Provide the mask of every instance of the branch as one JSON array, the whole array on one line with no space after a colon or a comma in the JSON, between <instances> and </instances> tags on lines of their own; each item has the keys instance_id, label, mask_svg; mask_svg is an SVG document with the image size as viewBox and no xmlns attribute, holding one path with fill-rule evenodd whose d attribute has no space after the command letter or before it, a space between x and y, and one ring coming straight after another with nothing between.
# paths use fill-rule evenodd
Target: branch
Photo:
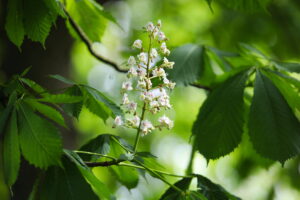
<instances>
[{"instance_id":1,"label":"branch","mask_svg":"<svg viewBox=\"0 0 300 200\"><path fill-rule=\"evenodd\" d=\"M81 28L79 27L75 21L70 15L65 8L63 8L65 13L67 16L69 20L70 24L74 29L76 33L77 33L80 38L85 44L91 54L92 55L97 59L102 62L113 67L116 71L123 73L125 73L128 71L123 69L122 69L117 65L119 64L114 63L114 62L107 59L103 57L93 50L92 45L92 43Z\"/></svg>"},{"instance_id":2,"label":"branch","mask_svg":"<svg viewBox=\"0 0 300 200\"><path fill-rule=\"evenodd\" d=\"M105 167L114 165L118 165L120 163L124 161L125 160L114 160L112 161L96 162L85 162L85 164L89 167Z\"/></svg>"},{"instance_id":3,"label":"branch","mask_svg":"<svg viewBox=\"0 0 300 200\"><path fill-rule=\"evenodd\" d=\"M112 67L117 71L121 73L127 73L127 70L121 69L118 64L114 63L114 62L107 59L103 57L93 50L92 45L92 43L81 28L69 14L67 10L63 7L65 13L69 20L70 24L83 42L84 42L89 51L95 58L104 63L111 66ZM189 85L197 88L202 89L209 91L211 91L211 88L197 84L193 83Z\"/></svg>"}]
</instances>

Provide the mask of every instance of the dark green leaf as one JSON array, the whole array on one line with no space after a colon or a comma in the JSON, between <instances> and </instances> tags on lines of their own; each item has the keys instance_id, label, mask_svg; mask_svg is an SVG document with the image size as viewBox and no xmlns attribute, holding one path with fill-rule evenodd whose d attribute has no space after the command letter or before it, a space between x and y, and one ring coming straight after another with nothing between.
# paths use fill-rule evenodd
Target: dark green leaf
<instances>
[{"instance_id":1,"label":"dark green leaf","mask_svg":"<svg viewBox=\"0 0 300 200\"><path fill-rule=\"evenodd\" d=\"M74 103L82 101L84 99L80 96L74 96L63 93L61 94L48 94L43 96L45 97L38 99L38 101L52 103Z\"/></svg>"},{"instance_id":2,"label":"dark green leaf","mask_svg":"<svg viewBox=\"0 0 300 200\"><path fill-rule=\"evenodd\" d=\"M174 200L185 199L184 196L184 194L182 194L176 190L172 187L171 187L161 196L160 200ZM192 180L192 178L182 178L184 179L180 180L174 184L177 187L184 191L188 190L189 187Z\"/></svg>"},{"instance_id":3,"label":"dark green leaf","mask_svg":"<svg viewBox=\"0 0 300 200\"><path fill-rule=\"evenodd\" d=\"M7 106L2 112L0 115L0 136L4 131L5 127L7 123L7 120L9 117L14 105L17 98L17 94L18 93L14 92L10 95L9 100Z\"/></svg>"},{"instance_id":4,"label":"dark green leaf","mask_svg":"<svg viewBox=\"0 0 300 200\"><path fill-rule=\"evenodd\" d=\"M278 69L281 69L292 72L300 73L300 63L292 62L276 62L275 65Z\"/></svg>"},{"instance_id":5,"label":"dark green leaf","mask_svg":"<svg viewBox=\"0 0 300 200\"><path fill-rule=\"evenodd\" d=\"M233 195L226 191L223 187L219 185L214 183L207 178L201 175L197 175L197 188L199 188L199 192L205 196L208 200L239 200L241 199Z\"/></svg>"},{"instance_id":6,"label":"dark green leaf","mask_svg":"<svg viewBox=\"0 0 300 200\"><path fill-rule=\"evenodd\" d=\"M55 74L57 75L50 75L48 76L54 79L58 80L64 83L72 85L77 84L71 80L68 79L62 76Z\"/></svg>"},{"instance_id":7,"label":"dark green leaf","mask_svg":"<svg viewBox=\"0 0 300 200\"><path fill-rule=\"evenodd\" d=\"M66 112L72 116L75 116L73 117L78 118L83 106L83 101L78 101L80 102L64 104L63 107ZM73 85L73 86L68 88L65 92L65 94L67 94L71 96L77 96L82 97L83 95L81 90L78 85Z\"/></svg>"},{"instance_id":8,"label":"dark green leaf","mask_svg":"<svg viewBox=\"0 0 300 200\"><path fill-rule=\"evenodd\" d=\"M24 104L19 104L18 116L19 124L20 140L21 148L23 156L32 164L43 169L51 165L55 165L60 163L60 158L62 151L62 142L57 129L48 121L37 116L28 106Z\"/></svg>"},{"instance_id":9,"label":"dark green leaf","mask_svg":"<svg viewBox=\"0 0 300 200\"><path fill-rule=\"evenodd\" d=\"M78 168L75 163L71 162L68 158L64 158L62 162L63 164L63 168L57 167L52 167L47 170L44 180L41 184L41 200L55 200L53 199L62 200L81 200L86 199L93 200L97 200L99 199L93 191L91 187L86 180Z\"/></svg>"},{"instance_id":10,"label":"dark green leaf","mask_svg":"<svg viewBox=\"0 0 300 200\"><path fill-rule=\"evenodd\" d=\"M201 108L198 116L193 128L193 133L196 137L196 141L197 149L208 159L214 159L227 154L234 150L240 142L243 131L244 115L244 102L243 98L244 94L245 83L248 77L249 70L243 71L230 78L214 90L212 92L208 97Z\"/></svg>"},{"instance_id":11,"label":"dark green leaf","mask_svg":"<svg viewBox=\"0 0 300 200\"><path fill-rule=\"evenodd\" d=\"M85 176L85 178L92 187L95 192L100 198L101 199L111 199L112 197L111 193L105 184L100 181L84 163L84 162L77 154L73 152L68 150L64 150L65 155L67 155L70 160L75 163L77 167L81 173L84 178Z\"/></svg>"},{"instance_id":12,"label":"dark green leaf","mask_svg":"<svg viewBox=\"0 0 300 200\"><path fill-rule=\"evenodd\" d=\"M169 58L170 60L175 62L174 69L168 71L169 76L170 80L174 81L178 84L182 84L186 85L190 83L192 83L199 79L200 74L202 69L203 61L203 47L197 45L191 44L186 44L188 45L181 46L173 50Z\"/></svg>"},{"instance_id":13,"label":"dark green leaf","mask_svg":"<svg viewBox=\"0 0 300 200\"><path fill-rule=\"evenodd\" d=\"M26 78L21 78L19 79L34 91L42 96L47 94L48 93L42 86L31 80Z\"/></svg>"},{"instance_id":14,"label":"dark green leaf","mask_svg":"<svg viewBox=\"0 0 300 200\"><path fill-rule=\"evenodd\" d=\"M26 32L27 36L33 41L41 42L43 46L50 31L52 24L56 20L57 14L48 8L44 1L40 0L29 0L25 2L24 3L23 7L24 11L24 25Z\"/></svg>"},{"instance_id":15,"label":"dark green leaf","mask_svg":"<svg viewBox=\"0 0 300 200\"><path fill-rule=\"evenodd\" d=\"M47 105L41 103L34 99L27 98L27 99L23 100L28 104L35 110L36 110L40 113L64 127L67 127L65 123L65 121L63 117L60 112L59 112L55 109Z\"/></svg>"},{"instance_id":16,"label":"dark green leaf","mask_svg":"<svg viewBox=\"0 0 300 200\"><path fill-rule=\"evenodd\" d=\"M289 105L280 92L266 76L264 76L258 69L256 76L254 92L254 95L251 106L249 120L249 132L250 138L256 151L263 156L283 163L288 159L300 153L300 124Z\"/></svg>"},{"instance_id":17,"label":"dark green leaf","mask_svg":"<svg viewBox=\"0 0 300 200\"><path fill-rule=\"evenodd\" d=\"M20 164L20 157L19 140L18 136L17 117L15 109L14 111L13 109L10 119L8 123L6 134L4 135L3 148L3 161L4 167L3 165L4 170L4 174L5 180L8 185L8 186L12 186L15 182L17 178L19 170Z\"/></svg>"},{"instance_id":18,"label":"dark green leaf","mask_svg":"<svg viewBox=\"0 0 300 200\"><path fill-rule=\"evenodd\" d=\"M100 42L105 30L107 22L107 18L106 17L103 13L103 11L102 7L98 4L97 4L92 0L80 0L82 1L67 0L66 8L69 14L72 18L79 26L88 38L93 42Z\"/></svg>"},{"instance_id":19,"label":"dark green leaf","mask_svg":"<svg viewBox=\"0 0 300 200\"><path fill-rule=\"evenodd\" d=\"M9 38L14 44L20 48L20 47L22 44L25 34L23 23L23 11L22 9L23 5L23 1L21 0L12 0L8 1L8 10L7 14L5 27L7 34Z\"/></svg>"}]
</instances>

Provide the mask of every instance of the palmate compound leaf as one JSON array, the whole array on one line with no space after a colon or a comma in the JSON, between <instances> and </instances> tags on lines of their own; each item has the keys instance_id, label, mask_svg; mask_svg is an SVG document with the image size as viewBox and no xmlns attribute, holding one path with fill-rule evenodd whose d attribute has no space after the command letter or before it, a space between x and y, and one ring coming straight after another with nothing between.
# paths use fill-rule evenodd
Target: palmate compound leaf
<instances>
[{"instance_id":1,"label":"palmate compound leaf","mask_svg":"<svg viewBox=\"0 0 300 200\"><path fill-rule=\"evenodd\" d=\"M19 139L18 132L17 119L17 115L15 110L13 110L7 126L6 128L6 132L4 136L3 147L3 165L5 182L6 182L8 186L12 186L15 182L17 178L19 170L20 164L20 154Z\"/></svg>"},{"instance_id":2,"label":"palmate compound leaf","mask_svg":"<svg viewBox=\"0 0 300 200\"><path fill-rule=\"evenodd\" d=\"M249 70L245 70L231 77L212 91L202 106L193 127L192 131L195 136L195 144L200 153L204 155L206 159L215 159L225 155L234 150L240 142L243 131L244 117L244 92L245 84L248 78Z\"/></svg>"},{"instance_id":3,"label":"palmate compound leaf","mask_svg":"<svg viewBox=\"0 0 300 200\"><path fill-rule=\"evenodd\" d=\"M18 106L18 118L19 130L20 134L19 136L22 154L26 160L37 167L44 169L51 165L55 165L60 164L60 159L62 152L62 141L57 129L51 123L44 119L36 115L30 107L24 103L20 103Z\"/></svg>"},{"instance_id":4,"label":"palmate compound leaf","mask_svg":"<svg viewBox=\"0 0 300 200\"><path fill-rule=\"evenodd\" d=\"M249 120L249 136L256 151L263 156L283 163L288 159L300 153L300 124L284 97L280 92L280 91L272 82L269 78L262 74L260 70L257 70L254 91L254 95L250 109Z\"/></svg>"}]
</instances>

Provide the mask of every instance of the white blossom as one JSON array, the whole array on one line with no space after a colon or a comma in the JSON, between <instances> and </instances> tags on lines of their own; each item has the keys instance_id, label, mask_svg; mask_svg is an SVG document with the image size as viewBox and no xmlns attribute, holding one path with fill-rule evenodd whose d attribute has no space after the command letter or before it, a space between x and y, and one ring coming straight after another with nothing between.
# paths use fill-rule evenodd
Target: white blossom
<instances>
[{"instance_id":1,"label":"white blossom","mask_svg":"<svg viewBox=\"0 0 300 200\"><path fill-rule=\"evenodd\" d=\"M170 51L167 47L165 42L163 42L160 47L161 52L165 55L168 56L170 53Z\"/></svg>"},{"instance_id":2,"label":"white blossom","mask_svg":"<svg viewBox=\"0 0 300 200\"><path fill-rule=\"evenodd\" d=\"M152 73L154 77L166 77L166 74L164 69L162 68L157 68L153 70Z\"/></svg>"},{"instance_id":3,"label":"white blossom","mask_svg":"<svg viewBox=\"0 0 300 200\"><path fill-rule=\"evenodd\" d=\"M146 53L142 52L137 56L139 60L139 61L145 64L147 63L147 57L148 57Z\"/></svg>"},{"instance_id":4,"label":"white blossom","mask_svg":"<svg viewBox=\"0 0 300 200\"><path fill-rule=\"evenodd\" d=\"M158 41L163 41L167 40L166 36L165 35L161 30L158 34Z\"/></svg>"},{"instance_id":5,"label":"white blossom","mask_svg":"<svg viewBox=\"0 0 300 200\"><path fill-rule=\"evenodd\" d=\"M142 80L138 80L137 85L138 88L142 89L146 89L146 81L145 83L144 79L140 79Z\"/></svg>"},{"instance_id":6,"label":"white blossom","mask_svg":"<svg viewBox=\"0 0 300 200\"><path fill-rule=\"evenodd\" d=\"M127 75L128 78L135 77L138 75L137 70L133 67L132 67L128 70Z\"/></svg>"},{"instance_id":7,"label":"white blossom","mask_svg":"<svg viewBox=\"0 0 300 200\"><path fill-rule=\"evenodd\" d=\"M128 96L127 92L126 94L125 92L122 99L122 105L126 105L130 103Z\"/></svg>"},{"instance_id":8,"label":"white blossom","mask_svg":"<svg viewBox=\"0 0 300 200\"><path fill-rule=\"evenodd\" d=\"M140 49L142 48L142 42L139 38L138 40L135 40L132 46L135 48Z\"/></svg>"},{"instance_id":9,"label":"white blossom","mask_svg":"<svg viewBox=\"0 0 300 200\"><path fill-rule=\"evenodd\" d=\"M172 69L175 63L173 62L169 62L169 61L165 56L163 59L163 64L160 66L163 67L167 68Z\"/></svg>"},{"instance_id":10,"label":"white blossom","mask_svg":"<svg viewBox=\"0 0 300 200\"><path fill-rule=\"evenodd\" d=\"M129 112L135 112L137 108L137 103L133 102L129 102L127 105L127 108Z\"/></svg>"},{"instance_id":11,"label":"white blossom","mask_svg":"<svg viewBox=\"0 0 300 200\"><path fill-rule=\"evenodd\" d=\"M127 119L127 121L128 125L134 128L138 128L140 123L140 118L136 115L132 118Z\"/></svg>"},{"instance_id":12,"label":"white blossom","mask_svg":"<svg viewBox=\"0 0 300 200\"><path fill-rule=\"evenodd\" d=\"M145 27L147 32L152 32L153 31L155 27L153 23L152 22L148 22L148 23Z\"/></svg>"},{"instance_id":13,"label":"white blossom","mask_svg":"<svg viewBox=\"0 0 300 200\"><path fill-rule=\"evenodd\" d=\"M150 102L154 99L154 95L152 91L144 91L146 92L142 92L140 96L142 100L149 102Z\"/></svg>"},{"instance_id":14,"label":"white blossom","mask_svg":"<svg viewBox=\"0 0 300 200\"><path fill-rule=\"evenodd\" d=\"M131 81L125 81L124 83L123 81L122 88L123 90L127 90L128 91L133 90L132 83Z\"/></svg>"},{"instance_id":15,"label":"white blossom","mask_svg":"<svg viewBox=\"0 0 300 200\"><path fill-rule=\"evenodd\" d=\"M145 77L146 75L146 69L145 69L141 67L140 66L137 70L137 73L140 78L141 79Z\"/></svg>"},{"instance_id":16,"label":"white blossom","mask_svg":"<svg viewBox=\"0 0 300 200\"><path fill-rule=\"evenodd\" d=\"M171 120L167 117L164 115L158 119L158 121L161 127L165 127L169 129L173 128L174 124L172 120Z\"/></svg>"},{"instance_id":17,"label":"white blossom","mask_svg":"<svg viewBox=\"0 0 300 200\"><path fill-rule=\"evenodd\" d=\"M136 61L134 57L135 56L130 56L128 60L128 65L131 66L136 65Z\"/></svg>"},{"instance_id":18,"label":"white blossom","mask_svg":"<svg viewBox=\"0 0 300 200\"><path fill-rule=\"evenodd\" d=\"M157 22L157 27L160 28L161 28L162 24L161 20L159 19Z\"/></svg>"},{"instance_id":19,"label":"white blossom","mask_svg":"<svg viewBox=\"0 0 300 200\"><path fill-rule=\"evenodd\" d=\"M121 117L122 116L116 116L116 118L115 118L113 127L122 126L123 125L123 121Z\"/></svg>"},{"instance_id":20,"label":"white blossom","mask_svg":"<svg viewBox=\"0 0 300 200\"><path fill-rule=\"evenodd\" d=\"M155 129L151 122L148 120L143 120L141 123L141 130L144 135L146 135L151 132L151 131Z\"/></svg>"},{"instance_id":21,"label":"white blossom","mask_svg":"<svg viewBox=\"0 0 300 200\"><path fill-rule=\"evenodd\" d=\"M152 48L150 54L150 58L154 59L155 58L158 56L158 53L156 49L154 48Z\"/></svg>"}]
</instances>

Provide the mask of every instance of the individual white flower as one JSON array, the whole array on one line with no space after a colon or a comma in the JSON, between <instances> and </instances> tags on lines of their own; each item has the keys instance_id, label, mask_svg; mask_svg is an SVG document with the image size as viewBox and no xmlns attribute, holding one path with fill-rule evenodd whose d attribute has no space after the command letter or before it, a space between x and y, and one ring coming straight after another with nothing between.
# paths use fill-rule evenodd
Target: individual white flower
<instances>
[{"instance_id":1,"label":"individual white flower","mask_svg":"<svg viewBox=\"0 0 300 200\"><path fill-rule=\"evenodd\" d=\"M157 27L161 28L162 24L161 20L159 19L157 22Z\"/></svg>"},{"instance_id":2,"label":"individual white flower","mask_svg":"<svg viewBox=\"0 0 300 200\"><path fill-rule=\"evenodd\" d=\"M169 89L174 89L174 88L176 84L177 83L169 81L165 76L163 79L163 81L166 87L171 88Z\"/></svg>"},{"instance_id":3,"label":"individual white flower","mask_svg":"<svg viewBox=\"0 0 300 200\"><path fill-rule=\"evenodd\" d=\"M166 44L167 43L163 42L160 47L161 52L165 55L168 56L170 54L170 50L168 49L167 48Z\"/></svg>"},{"instance_id":4,"label":"individual white flower","mask_svg":"<svg viewBox=\"0 0 300 200\"><path fill-rule=\"evenodd\" d=\"M139 60L139 61L145 64L147 63L147 57L148 57L146 53L142 52L137 56Z\"/></svg>"},{"instance_id":5,"label":"individual white flower","mask_svg":"<svg viewBox=\"0 0 300 200\"><path fill-rule=\"evenodd\" d=\"M157 27L155 27L152 32L153 37L156 38L156 36L157 36L159 32L159 28Z\"/></svg>"},{"instance_id":6,"label":"individual white flower","mask_svg":"<svg viewBox=\"0 0 300 200\"><path fill-rule=\"evenodd\" d=\"M150 54L150 58L154 59L155 58L158 56L158 53L156 49L154 48L152 48Z\"/></svg>"},{"instance_id":7,"label":"individual white flower","mask_svg":"<svg viewBox=\"0 0 300 200\"><path fill-rule=\"evenodd\" d=\"M145 83L144 79L139 79L141 80L138 80L137 84L137 88L144 89L146 89L146 81Z\"/></svg>"},{"instance_id":8,"label":"individual white flower","mask_svg":"<svg viewBox=\"0 0 300 200\"><path fill-rule=\"evenodd\" d=\"M133 67L132 67L128 70L127 75L128 79L129 78L137 76L137 74L138 74L136 69Z\"/></svg>"},{"instance_id":9,"label":"individual white flower","mask_svg":"<svg viewBox=\"0 0 300 200\"><path fill-rule=\"evenodd\" d=\"M130 56L128 60L128 65L131 66L136 65L136 61L134 57L135 56Z\"/></svg>"},{"instance_id":10,"label":"individual white flower","mask_svg":"<svg viewBox=\"0 0 300 200\"><path fill-rule=\"evenodd\" d=\"M165 127L169 129L173 128L174 124L172 120L171 120L167 117L164 115L158 119L158 121L161 127Z\"/></svg>"},{"instance_id":11,"label":"individual white flower","mask_svg":"<svg viewBox=\"0 0 300 200\"><path fill-rule=\"evenodd\" d=\"M128 125L134 128L138 128L140 123L140 119L136 114L133 118L127 119L127 121Z\"/></svg>"},{"instance_id":12,"label":"individual white flower","mask_svg":"<svg viewBox=\"0 0 300 200\"><path fill-rule=\"evenodd\" d=\"M140 96L142 100L149 102L151 102L154 98L155 97L152 91L144 91L146 92L142 92Z\"/></svg>"},{"instance_id":13,"label":"individual white flower","mask_svg":"<svg viewBox=\"0 0 300 200\"><path fill-rule=\"evenodd\" d=\"M148 22L148 23L145 27L147 32L152 32L153 31L155 27L153 23L152 22Z\"/></svg>"},{"instance_id":14,"label":"individual white flower","mask_svg":"<svg viewBox=\"0 0 300 200\"><path fill-rule=\"evenodd\" d=\"M151 131L155 129L151 122L148 120L143 120L141 123L141 130L144 135L146 135L151 132Z\"/></svg>"},{"instance_id":15,"label":"individual white flower","mask_svg":"<svg viewBox=\"0 0 300 200\"><path fill-rule=\"evenodd\" d=\"M152 100L149 104L149 109L152 114L156 114L160 109L159 110L159 105L158 101L153 100L153 102Z\"/></svg>"},{"instance_id":16,"label":"individual white flower","mask_svg":"<svg viewBox=\"0 0 300 200\"><path fill-rule=\"evenodd\" d=\"M166 74L164 69L162 68L157 68L153 70L152 73L154 77L166 77Z\"/></svg>"},{"instance_id":17,"label":"individual white flower","mask_svg":"<svg viewBox=\"0 0 300 200\"><path fill-rule=\"evenodd\" d=\"M135 112L137 108L137 103L133 102L129 102L126 107L127 107L128 111L131 112Z\"/></svg>"},{"instance_id":18,"label":"individual white flower","mask_svg":"<svg viewBox=\"0 0 300 200\"><path fill-rule=\"evenodd\" d=\"M158 41L163 41L167 40L166 36L165 35L161 30L158 34Z\"/></svg>"},{"instance_id":19,"label":"individual white flower","mask_svg":"<svg viewBox=\"0 0 300 200\"><path fill-rule=\"evenodd\" d=\"M169 60L165 57L164 56L163 63L161 66L161 67L165 67L166 68L172 69L175 63L173 62L169 62Z\"/></svg>"},{"instance_id":20,"label":"individual white flower","mask_svg":"<svg viewBox=\"0 0 300 200\"><path fill-rule=\"evenodd\" d=\"M146 85L148 90L152 88L152 83L150 79L149 78L145 78Z\"/></svg>"},{"instance_id":21,"label":"individual white flower","mask_svg":"<svg viewBox=\"0 0 300 200\"><path fill-rule=\"evenodd\" d=\"M123 121L121 117L122 116L116 116L116 118L115 118L113 127L122 126L123 125Z\"/></svg>"},{"instance_id":22,"label":"individual white flower","mask_svg":"<svg viewBox=\"0 0 300 200\"><path fill-rule=\"evenodd\" d=\"M123 90L127 90L128 91L133 90L132 83L131 81L125 81L124 83L123 81L122 88Z\"/></svg>"},{"instance_id":23,"label":"individual white flower","mask_svg":"<svg viewBox=\"0 0 300 200\"><path fill-rule=\"evenodd\" d=\"M128 96L127 92L126 94L125 92L122 99L122 105L126 105L130 103Z\"/></svg>"},{"instance_id":24,"label":"individual white flower","mask_svg":"<svg viewBox=\"0 0 300 200\"><path fill-rule=\"evenodd\" d=\"M146 69L145 69L141 67L140 66L137 70L137 73L141 80L142 79L146 76L147 72L146 74Z\"/></svg>"},{"instance_id":25,"label":"individual white flower","mask_svg":"<svg viewBox=\"0 0 300 200\"><path fill-rule=\"evenodd\" d=\"M132 46L135 48L140 49L142 48L142 42L139 38L138 40L135 40Z\"/></svg>"}]
</instances>

